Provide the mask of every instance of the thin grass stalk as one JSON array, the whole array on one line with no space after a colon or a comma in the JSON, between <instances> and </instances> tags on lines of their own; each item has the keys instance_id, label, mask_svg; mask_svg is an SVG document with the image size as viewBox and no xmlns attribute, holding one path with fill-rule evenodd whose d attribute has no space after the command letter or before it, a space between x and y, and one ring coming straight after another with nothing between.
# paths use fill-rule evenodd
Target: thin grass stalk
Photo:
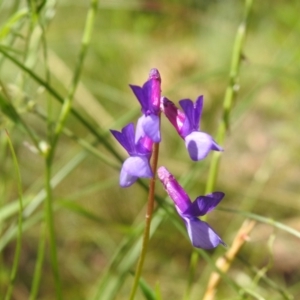
<instances>
[{"instance_id":1,"label":"thin grass stalk","mask_svg":"<svg viewBox=\"0 0 300 300\"><path fill-rule=\"evenodd\" d=\"M42 275L42 271L43 263L45 255L45 248L47 237L47 225L45 221L48 216L45 215L41 228L40 235L37 258L36 260L34 273L33 275L32 284L30 292L30 296L29 300L35 300L38 294L40 284ZM42 31L42 47L43 57L45 64L45 74L46 82L50 85L50 73L47 62L48 62L47 41L46 43L45 29L41 20L41 18L37 18ZM47 118L45 118L47 125L47 137L48 141L52 141L52 105L51 96L47 93ZM41 4L40 8L43 6ZM46 208L45 211L46 214Z\"/></svg>"},{"instance_id":2,"label":"thin grass stalk","mask_svg":"<svg viewBox=\"0 0 300 300\"><path fill-rule=\"evenodd\" d=\"M284 231L300 239L300 231L299 231L280 222L279 222L272 218L259 215L250 212L244 211L228 208L223 207L219 207L218 210L227 212L232 213L238 214L257 221L263 223L267 224L274 227Z\"/></svg>"},{"instance_id":3,"label":"thin grass stalk","mask_svg":"<svg viewBox=\"0 0 300 300\"><path fill-rule=\"evenodd\" d=\"M220 124L218 128L216 141L221 145L223 145L225 139L226 133L230 127L230 114L233 106L234 100L237 94L239 87L238 82L238 78L240 67L242 61L242 57L243 49L245 41L246 33L249 20L249 16L252 5L253 0L245 0L244 16L242 21L238 28L235 39L232 54L230 71L229 76L229 82L225 94L223 102L223 116ZM214 151L212 155L207 182L206 181L205 194L211 193L215 188L216 183L218 175L221 156L221 152ZM191 288L192 281L191 278L188 281L184 299L189 299ZM193 264L197 264L197 259L192 253L191 260L193 259ZM202 217L205 221L206 216ZM194 272L191 268L190 272Z\"/></svg>"},{"instance_id":4,"label":"thin grass stalk","mask_svg":"<svg viewBox=\"0 0 300 300\"><path fill-rule=\"evenodd\" d=\"M51 265L54 278L55 289L56 293L56 299L61 300L62 298L62 294L61 283L58 265L57 254L56 236L55 232L53 212L53 202L51 182L51 170L52 162L48 159L46 159L45 176L45 183L46 199L44 209L45 207L45 217L48 231L49 235L50 249L51 261Z\"/></svg>"},{"instance_id":5,"label":"thin grass stalk","mask_svg":"<svg viewBox=\"0 0 300 300\"><path fill-rule=\"evenodd\" d=\"M61 283L58 265L57 252L56 238L54 226L53 207L52 208L53 202L51 182L52 165L57 143L71 109L74 95L79 81L84 61L90 41L92 30L97 9L97 0L91 0L86 21L77 64L75 69L72 83L67 96L64 101L57 124L54 131L54 135L51 141L50 149L48 153L46 153L46 163L45 178L46 178L45 187L47 196L45 206L45 213L46 221L49 233L50 242L51 262L55 283L56 296L58 300L62 299L62 292Z\"/></svg>"},{"instance_id":6,"label":"thin grass stalk","mask_svg":"<svg viewBox=\"0 0 300 300\"><path fill-rule=\"evenodd\" d=\"M243 55L243 49L245 41L250 12L252 6L253 0L246 0L245 3L244 17L241 23L238 28L234 44L231 62L230 72L229 79L229 83L226 90L224 99L223 104L223 117L219 126L216 139L218 143L222 145L224 142L226 133L230 127L230 114L233 106L234 100L236 96L239 89L238 77ZM212 158L209 171L208 180L206 186L205 193L209 193L214 190L217 178L219 167L221 157L220 152L214 152Z\"/></svg>"},{"instance_id":7,"label":"thin grass stalk","mask_svg":"<svg viewBox=\"0 0 300 300\"><path fill-rule=\"evenodd\" d=\"M7 300L11 299L13 288L17 273L20 257L22 240L23 224L23 216L22 218L23 210L23 200L22 183L20 171L16 155L11 141L8 132L6 131L8 143L12 156L16 175L17 185L19 200L18 226L18 231L16 241L16 248L14 256L12 269L11 271L10 280L6 294L4 299Z\"/></svg>"},{"instance_id":8,"label":"thin grass stalk","mask_svg":"<svg viewBox=\"0 0 300 300\"><path fill-rule=\"evenodd\" d=\"M142 248L140 256L136 270L134 280L129 298L131 300L135 298L136 291L138 286L144 263L147 251L150 233L150 228L153 211L155 199L155 191L156 173L158 160L159 150L159 143L155 143L153 148L153 152L152 167L153 176L150 180L149 188L148 201L144 233L143 237Z\"/></svg>"},{"instance_id":9,"label":"thin grass stalk","mask_svg":"<svg viewBox=\"0 0 300 300\"><path fill-rule=\"evenodd\" d=\"M230 248L226 252L224 256L217 258L216 265L221 271L225 273L227 272L240 249L242 247L249 237L250 232L251 232L255 225L255 221L252 220L250 221L246 219L242 225L234 239L234 240ZM220 274L216 272L212 272L210 276L207 288L203 298L203 300L213 300L215 296L216 288L219 283L221 279Z\"/></svg>"},{"instance_id":10,"label":"thin grass stalk","mask_svg":"<svg viewBox=\"0 0 300 300\"><path fill-rule=\"evenodd\" d=\"M44 216L44 220L42 220L42 222L40 238L38 249L37 259L35 264L35 268L33 277L29 300L35 300L38 294L38 292L42 276L42 270L45 253L45 247L47 235L47 227L44 221L45 217Z\"/></svg>"},{"instance_id":11,"label":"thin grass stalk","mask_svg":"<svg viewBox=\"0 0 300 300\"><path fill-rule=\"evenodd\" d=\"M188 300L189 299L192 287L195 275L198 264L198 262L199 254L195 251L193 251L191 256L189 269L188 280L187 286L185 291L184 300Z\"/></svg>"},{"instance_id":12,"label":"thin grass stalk","mask_svg":"<svg viewBox=\"0 0 300 300\"><path fill-rule=\"evenodd\" d=\"M54 131L54 135L53 140L51 146L51 150L49 154L49 160L52 161L55 152L55 148L58 141L60 135L64 127L67 118L71 110L73 100L76 89L80 78L84 60L90 43L93 26L97 8L98 0L91 0L89 9L84 30L82 41L77 64L74 73L74 75L71 86L69 90L68 95L65 99L63 103L58 121Z\"/></svg>"}]
</instances>

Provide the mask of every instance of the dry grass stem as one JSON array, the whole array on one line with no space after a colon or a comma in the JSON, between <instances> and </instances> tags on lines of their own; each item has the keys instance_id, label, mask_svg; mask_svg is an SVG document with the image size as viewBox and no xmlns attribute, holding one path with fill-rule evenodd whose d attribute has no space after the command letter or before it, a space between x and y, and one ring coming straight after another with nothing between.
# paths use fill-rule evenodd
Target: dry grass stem
<instances>
[{"instance_id":1,"label":"dry grass stem","mask_svg":"<svg viewBox=\"0 0 300 300\"><path fill-rule=\"evenodd\" d=\"M249 235L256 223L255 221L251 220L245 220L236 235L231 246L225 254L225 255L221 257L217 260L216 265L220 271L226 273L230 267L232 262L236 256L238 252L245 242L249 240ZM216 292L216 289L220 281L221 277L219 273L213 272L210 277L206 291L204 295L203 300L213 300Z\"/></svg>"}]
</instances>

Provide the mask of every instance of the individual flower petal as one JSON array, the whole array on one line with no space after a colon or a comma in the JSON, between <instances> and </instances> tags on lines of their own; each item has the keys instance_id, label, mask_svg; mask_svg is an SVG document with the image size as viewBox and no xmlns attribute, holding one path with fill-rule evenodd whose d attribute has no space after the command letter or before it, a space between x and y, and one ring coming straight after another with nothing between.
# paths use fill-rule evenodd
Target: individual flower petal
<instances>
[{"instance_id":1,"label":"individual flower petal","mask_svg":"<svg viewBox=\"0 0 300 300\"><path fill-rule=\"evenodd\" d=\"M140 103L142 108L142 111L145 115L148 112L149 108L149 102L146 95L145 94L143 90L144 89L140 87L135 85L129 85L136 97Z\"/></svg>"},{"instance_id":2,"label":"individual flower petal","mask_svg":"<svg viewBox=\"0 0 300 300\"><path fill-rule=\"evenodd\" d=\"M143 156L131 156L124 161L122 168L123 169L128 173L134 176L141 177L149 178L153 176L153 175L149 162L148 158Z\"/></svg>"},{"instance_id":3,"label":"individual flower petal","mask_svg":"<svg viewBox=\"0 0 300 300\"><path fill-rule=\"evenodd\" d=\"M197 218L184 218L189 237L194 247L206 249L210 249L214 248L220 244L226 245L225 244L222 240L215 232L207 223L202 221Z\"/></svg>"},{"instance_id":4,"label":"individual flower petal","mask_svg":"<svg viewBox=\"0 0 300 300\"><path fill-rule=\"evenodd\" d=\"M145 133L148 137L150 137L153 142L157 143L161 141L160 130L160 120L158 116L153 114L146 116L144 116L142 125Z\"/></svg>"},{"instance_id":5,"label":"individual flower petal","mask_svg":"<svg viewBox=\"0 0 300 300\"><path fill-rule=\"evenodd\" d=\"M190 128L189 127L189 132L186 133L188 134L193 131L199 131L200 127L199 126L201 116L203 105L203 96L199 96L197 100L196 99L195 104L194 104L192 100L188 99L184 99L180 101L179 102L186 116L186 123L187 121Z\"/></svg>"},{"instance_id":6,"label":"individual flower petal","mask_svg":"<svg viewBox=\"0 0 300 300\"><path fill-rule=\"evenodd\" d=\"M138 119L136 127L135 140L135 144L137 144L139 140L145 136L146 135L143 127L144 119L144 115L143 115Z\"/></svg>"},{"instance_id":7,"label":"individual flower petal","mask_svg":"<svg viewBox=\"0 0 300 300\"><path fill-rule=\"evenodd\" d=\"M122 166L121 172L120 175L120 186L123 187L127 187L133 184L137 179L138 178L142 177L143 178L151 178L153 175L151 168L149 164L149 161L147 157L139 156L131 156L125 160Z\"/></svg>"},{"instance_id":8,"label":"individual flower petal","mask_svg":"<svg viewBox=\"0 0 300 300\"><path fill-rule=\"evenodd\" d=\"M135 145L134 136L135 138L134 129L134 124L132 123L130 123L124 127L121 132L119 132L115 130L110 130L111 132L118 141L126 150L129 154L130 155L135 154Z\"/></svg>"},{"instance_id":9,"label":"individual flower petal","mask_svg":"<svg viewBox=\"0 0 300 300\"><path fill-rule=\"evenodd\" d=\"M161 110L165 115L171 123L175 128L179 134L180 135L182 135L182 129L184 122L186 118L185 114L178 109L173 102L166 98L167 97L162 97L161 102Z\"/></svg>"},{"instance_id":10,"label":"individual flower petal","mask_svg":"<svg viewBox=\"0 0 300 300\"><path fill-rule=\"evenodd\" d=\"M213 193L202 196L197 197L193 203L192 201L192 203L187 210L183 212L183 215L187 216L196 217L202 216L208 213L214 209L219 203L223 198L225 194L222 192L213 192Z\"/></svg>"},{"instance_id":11,"label":"individual flower petal","mask_svg":"<svg viewBox=\"0 0 300 300\"><path fill-rule=\"evenodd\" d=\"M191 159L195 161L197 161L203 159L208 155L209 151L214 150L219 151L223 151L223 150L213 139L210 135L203 132L195 131L193 131L193 132L186 136L185 139L185 144L188 151Z\"/></svg>"},{"instance_id":12,"label":"individual flower petal","mask_svg":"<svg viewBox=\"0 0 300 300\"><path fill-rule=\"evenodd\" d=\"M150 103L149 103L153 110L153 112L157 114L159 111L160 102L161 88L161 79L159 71L154 68L150 70L149 75L149 80L145 83L143 87L147 93Z\"/></svg>"},{"instance_id":13,"label":"individual flower petal","mask_svg":"<svg viewBox=\"0 0 300 300\"><path fill-rule=\"evenodd\" d=\"M124 188L127 187L131 186L134 182L135 183L138 178L139 177L133 176L127 172L127 171L122 168L120 173L120 177L119 182L120 186Z\"/></svg>"},{"instance_id":14,"label":"individual flower petal","mask_svg":"<svg viewBox=\"0 0 300 300\"><path fill-rule=\"evenodd\" d=\"M182 213L188 209L191 204L191 200L187 194L174 177L166 168L162 166L163 167L159 167L157 171L158 177L163 184L166 191L170 197L174 202L179 213Z\"/></svg>"}]
</instances>

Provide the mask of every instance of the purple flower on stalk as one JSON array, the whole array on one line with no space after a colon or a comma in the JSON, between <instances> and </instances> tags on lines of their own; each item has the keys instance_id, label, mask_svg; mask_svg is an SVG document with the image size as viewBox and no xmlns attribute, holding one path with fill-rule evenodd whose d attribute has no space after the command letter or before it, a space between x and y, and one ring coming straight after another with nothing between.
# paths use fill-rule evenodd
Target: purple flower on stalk
<instances>
[{"instance_id":1,"label":"purple flower on stalk","mask_svg":"<svg viewBox=\"0 0 300 300\"><path fill-rule=\"evenodd\" d=\"M152 141L156 143L160 142L161 138L160 133L160 121L158 116L160 112L161 84L161 78L158 69L151 69L149 74L149 78L143 86L141 87L134 85L130 85L131 88L141 105L142 109L143 116L139 120L140 130L142 131L141 135L145 134L150 137Z\"/></svg>"},{"instance_id":2,"label":"purple flower on stalk","mask_svg":"<svg viewBox=\"0 0 300 300\"><path fill-rule=\"evenodd\" d=\"M216 192L203 196L197 197L193 203L187 194L174 177L165 167L160 167L158 170L158 176L168 194L174 203L178 213L183 220L186 226L189 237L193 246L198 248L209 249L214 248L220 244L226 245L213 229L205 222L200 220L198 217L206 214L214 209L222 199L224 197L224 193L220 192Z\"/></svg>"},{"instance_id":3,"label":"purple flower on stalk","mask_svg":"<svg viewBox=\"0 0 300 300\"><path fill-rule=\"evenodd\" d=\"M193 161L201 160L205 158L211 150L219 151L223 151L222 147L217 144L209 134L200 131L200 126L199 126L203 104L203 96L199 96L195 103L189 99L185 99L178 101L183 110L183 112L178 109L171 101L164 97L162 98L162 102L161 107L166 116L175 128L181 137L185 140L185 144L190 156Z\"/></svg>"},{"instance_id":4,"label":"purple flower on stalk","mask_svg":"<svg viewBox=\"0 0 300 300\"><path fill-rule=\"evenodd\" d=\"M128 153L131 156L125 160L122 166L119 183L121 187L128 187L134 183L139 177L151 178L153 175L149 162L152 152L152 147L153 143L151 139L146 136L141 136L137 137L134 132L134 126L132 122L123 128L121 132L114 130L110 130L113 135L118 141L125 149ZM140 131L137 127L137 132Z\"/></svg>"}]
</instances>

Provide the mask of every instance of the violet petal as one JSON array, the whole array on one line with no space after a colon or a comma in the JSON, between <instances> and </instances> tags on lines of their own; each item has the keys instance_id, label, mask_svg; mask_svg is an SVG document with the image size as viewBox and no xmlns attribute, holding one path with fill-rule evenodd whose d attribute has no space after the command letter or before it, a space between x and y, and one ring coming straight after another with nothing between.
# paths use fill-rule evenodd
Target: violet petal
<instances>
[{"instance_id":1,"label":"violet petal","mask_svg":"<svg viewBox=\"0 0 300 300\"><path fill-rule=\"evenodd\" d=\"M203 106L203 96L199 96L195 102L194 109L194 125L198 128L196 129L200 130L200 120L202 112Z\"/></svg>"},{"instance_id":2,"label":"violet petal","mask_svg":"<svg viewBox=\"0 0 300 300\"><path fill-rule=\"evenodd\" d=\"M140 177L151 178L153 175L149 162L148 158L145 156L131 156L124 161L122 168L122 170L126 171L129 175Z\"/></svg>"},{"instance_id":3,"label":"violet petal","mask_svg":"<svg viewBox=\"0 0 300 300\"><path fill-rule=\"evenodd\" d=\"M185 216L195 217L202 216L208 213L214 209L219 203L223 198L225 194L222 192L213 192L213 193L202 196L197 197L195 200L183 214Z\"/></svg>"},{"instance_id":4,"label":"violet petal","mask_svg":"<svg viewBox=\"0 0 300 300\"><path fill-rule=\"evenodd\" d=\"M142 112L145 113L147 112L149 108L148 103L147 95L145 95L143 88L140 87L135 85L129 85L136 97L140 103L142 108Z\"/></svg>"},{"instance_id":5,"label":"violet petal","mask_svg":"<svg viewBox=\"0 0 300 300\"><path fill-rule=\"evenodd\" d=\"M138 120L137 122L135 136L135 144L137 144L139 140L145 136L145 133L143 127L144 120L145 116L143 114Z\"/></svg>"},{"instance_id":6,"label":"violet petal","mask_svg":"<svg viewBox=\"0 0 300 300\"><path fill-rule=\"evenodd\" d=\"M143 129L147 136L151 138L153 142L157 143L160 142L161 138L160 133L160 124L159 117L156 115L152 114L147 116L143 118Z\"/></svg>"},{"instance_id":7,"label":"violet petal","mask_svg":"<svg viewBox=\"0 0 300 300\"><path fill-rule=\"evenodd\" d=\"M134 182L135 183L138 178L137 176L133 176L126 171L126 170L122 168L120 173L120 177L119 182L120 186L124 188L127 187L131 186Z\"/></svg>"},{"instance_id":8,"label":"violet petal","mask_svg":"<svg viewBox=\"0 0 300 300\"><path fill-rule=\"evenodd\" d=\"M204 159L208 154L211 150L223 151L222 150L222 148L218 145L217 144L210 135L203 132L199 132L194 131L185 137L185 141L186 147L192 160L197 161Z\"/></svg>"},{"instance_id":9,"label":"violet petal","mask_svg":"<svg viewBox=\"0 0 300 300\"><path fill-rule=\"evenodd\" d=\"M207 223L202 221L197 218L184 218L189 237L194 247L205 249L210 249L214 248L220 244L226 245L225 244L222 240L215 232Z\"/></svg>"},{"instance_id":10,"label":"violet petal","mask_svg":"<svg viewBox=\"0 0 300 300\"><path fill-rule=\"evenodd\" d=\"M130 123L124 127L121 132L119 132L115 130L110 130L113 135L118 141L126 150L130 155L134 154L135 152L135 148L134 135L135 137L134 130L134 124L132 123Z\"/></svg>"},{"instance_id":11,"label":"violet petal","mask_svg":"<svg viewBox=\"0 0 300 300\"><path fill-rule=\"evenodd\" d=\"M198 130L198 128L195 129L194 122L194 106L192 100L188 99L182 99L184 100L180 100L179 103L182 108L184 112L186 117L184 125L185 127L186 134L188 134L194 130Z\"/></svg>"}]
</instances>

